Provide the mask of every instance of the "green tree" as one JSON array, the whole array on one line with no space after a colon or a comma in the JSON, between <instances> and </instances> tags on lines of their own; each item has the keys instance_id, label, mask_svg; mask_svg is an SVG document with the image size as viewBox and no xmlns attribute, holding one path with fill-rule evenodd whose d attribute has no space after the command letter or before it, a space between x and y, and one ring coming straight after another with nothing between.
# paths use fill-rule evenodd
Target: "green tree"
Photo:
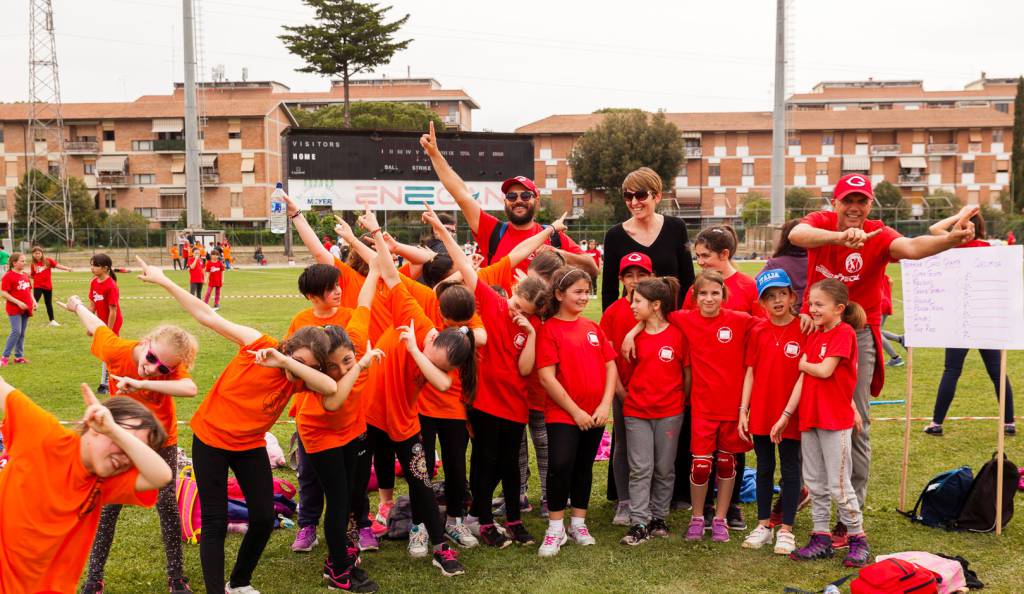
<instances>
[{"instance_id":1,"label":"green tree","mask_svg":"<svg viewBox=\"0 0 1024 594\"><path fill-rule=\"evenodd\" d=\"M358 73L370 71L379 66L388 64L395 53L406 48L412 39L394 42L392 37L408 20L409 14L391 23L384 22L385 14L391 7L378 8L377 3L365 3L352 0L302 0L306 5L315 9L315 24L282 27L291 34L278 35L290 52L305 60L307 65L296 71L318 74L329 77L341 75L344 91L344 127L351 127L350 112L350 79Z\"/></svg>"},{"instance_id":2,"label":"green tree","mask_svg":"<svg viewBox=\"0 0 1024 594\"><path fill-rule=\"evenodd\" d=\"M1014 120L1012 140L1011 173L1012 215L1020 215L1024 210L1024 76L1020 76L1018 81L1014 106Z\"/></svg>"},{"instance_id":3,"label":"green tree","mask_svg":"<svg viewBox=\"0 0 1024 594\"><path fill-rule=\"evenodd\" d=\"M205 208L202 208L201 217L203 229L220 229L222 226L218 218L210 211ZM183 209L177 222L177 227L182 229L187 228L187 212Z\"/></svg>"},{"instance_id":4,"label":"green tree","mask_svg":"<svg viewBox=\"0 0 1024 594\"><path fill-rule=\"evenodd\" d=\"M817 210L820 206L821 201L820 197L814 195L810 189L803 187L790 187L785 194L785 198L786 216L787 220L795 218L801 218L806 215L809 211Z\"/></svg>"},{"instance_id":5,"label":"green tree","mask_svg":"<svg viewBox=\"0 0 1024 594\"><path fill-rule=\"evenodd\" d=\"M962 207L959 199L954 193L940 189L925 197L925 218L932 220L939 220L953 215Z\"/></svg>"},{"instance_id":6,"label":"green tree","mask_svg":"<svg viewBox=\"0 0 1024 594\"><path fill-rule=\"evenodd\" d=\"M95 203L83 181L74 177L69 177L67 181L69 202L72 214L72 226L78 229L98 227L99 218ZM15 191L15 216L16 226L23 229L27 226L28 203L27 196L28 173L26 173ZM35 175L33 179L38 191L52 198L58 197L59 192L59 186L48 178L41 175ZM36 215L54 224L63 224L60 211L52 207L46 207L37 211Z\"/></svg>"},{"instance_id":7,"label":"green tree","mask_svg":"<svg viewBox=\"0 0 1024 594\"><path fill-rule=\"evenodd\" d=\"M683 161L683 142L680 129L666 119L664 113L649 114L638 110L608 113L599 125L582 135L576 143L569 160L576 186L588 190L605 190L605 198L613 205L616 221L621 221L631 216L621 198L621 184L629 172L643 166L653 169L661 178L667 193Z\"/></svg>"},{"instance_id":8,"label":"green tree","mask_svg":"<svg viewBox=\"0 0 1024 594\"><path fill-rule=\"evenodd\" d=\"M771 218L771 202L763 195L757 192L749 192L744 200L741 217L745 228L769 224Z\"/></svg>"},{"instance_id":9,"label":"green tree","mask_svg":"<svg viewBox=\"0 0 1024 594\"><path fill-rule=\"evenodd\" d=\"M592 226L610 226L610 223L615 220L615 212L614 207L605 200L593 200L585 207L579 223Z\"/></svg>"},{"instance_id":10,"label":"green tree","mask_svg":"<svg viewBox=\"0 0 1024 594\"><path fill-rule=\"evenodd\" d=\"M117 212L106 217L104 221L104 225L120 232L129 245L145 245L146 235L149 228L150 222L145 216L138 212L119 208Z\"/></svg>"},{"instance_id":11,"label":"green tree","mask_svg":"<svg viewBox=\"0 0 1024 594\"><path fill-rule=\"evenodd\" d=\"M875 198L877 205L873 208L869 218L874 219L881 219L893 221L906 219L910 214L910 206L904 199L901 192L898 187L886 181L881 181L875 186L874 191Z\"/></svg>"},{"instance_id":12,"label":"green tree","mask_svg":"<svg viewBox=\"0 0 1024 594\"><path fill-rule=\"evenodd\" d=\"M389 102L359 102L352 105L350 109L351 127L381 130L406 130L419 131L426 130L429 122L433 122L438 129L443 129L443 121L439 115L424 105ZM315 128L346 128L344 105L332 105L315 110L296 109L293 112L300 127Z\"/></svg>"}]
</instances>

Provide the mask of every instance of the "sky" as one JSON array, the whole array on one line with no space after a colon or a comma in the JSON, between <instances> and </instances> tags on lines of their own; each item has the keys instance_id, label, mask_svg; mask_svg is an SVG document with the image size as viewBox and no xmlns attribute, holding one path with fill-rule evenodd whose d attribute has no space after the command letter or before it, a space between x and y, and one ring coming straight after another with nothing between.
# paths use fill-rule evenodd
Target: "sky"
<instances>
[{"instance_id":1,"label":"sky","mask_svg":"<svg viewBox=\"0 0 1024 594\"><path fill-rule=\"evenodd\" d=\"M411 16L397 37L414 41L373 75L434 77L446 88L463 88L482 107L472 115L474 130L508 131L553 114L588 113L603 107L629 107L676 112L772 110L775 9L774 0L657 1L601 2L590 1L394 0L390 17ZM958 89L987 71L989 77L1018 76L1024 69L1024 45L1016 29L1024 19L1024 3L1019 0L981 0L974 2L943 0L789 0L788 92L807 92L820 80L923 79L928 90ZM62 97L65 102L131 101L142 94L169 94L174 81L183 81L181 0L53 0ZM303 62L289 53L277 37L282 26L309 23L313 12L299 0L195 0L201 19L201 64L205 81L214 65L223 65L229 80L241 80L243 66L250 80L277 80L297 91L324 91L330 83L324 78L295 71ZM7 0L0 25L0 101L26 100L28 93L28 0Z\"/></svg>"}]
</instances>

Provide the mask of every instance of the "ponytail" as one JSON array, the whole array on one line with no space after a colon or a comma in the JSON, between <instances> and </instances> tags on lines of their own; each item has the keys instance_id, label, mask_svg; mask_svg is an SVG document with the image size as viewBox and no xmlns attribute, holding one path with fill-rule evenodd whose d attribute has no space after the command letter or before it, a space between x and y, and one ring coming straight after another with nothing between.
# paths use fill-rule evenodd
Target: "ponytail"
<instances>
[{"instance_id":1,"label":"ponytail","mask_svg":"<svg viewBox=\"0 0 1024 594\"><path fill-rule=\"evenodd\" d=\"M112 264L112 260L109 255L102 253L98 253L93 255L90 261L91 265L107 269L109 276L117 283L117 277Z\"/></svg>"},{"instance_id":2,"label":"ponytail","mask_svg":"<svg viewBox=\"0 0 1024 594\"><path fill-rule=\"evenodd\" d=\"M447 328L439 333L434 340L434 346L445 351L450 365L458 368L461 380L462 392L466 402L471 403L476 396L477 378L476 352L475 337L471 329L465 326Z\"/></svg>"},{"instance_id":3,"label":"ponytail","mask_svg":"<svg viewBox=\"0 0 1024 594\"><path fill-rule=\"evenodd\" d=\"M866 326L867 322L866 312L858 303L850 301L847 304L842 316L843 321L851 326L856 330L861 330Z\"/></svg>"}]
</instances>

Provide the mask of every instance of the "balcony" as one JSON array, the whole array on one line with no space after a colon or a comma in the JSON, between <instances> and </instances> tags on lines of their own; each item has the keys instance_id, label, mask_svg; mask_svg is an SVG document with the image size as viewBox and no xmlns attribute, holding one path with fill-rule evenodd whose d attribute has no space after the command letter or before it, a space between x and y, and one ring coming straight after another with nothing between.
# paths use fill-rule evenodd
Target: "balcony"
<instances>
[{"instance_id":1,"label":"balcony","mask_svg":"<svg viewBox=\"0 0 1024 594\"><path fill-rule=\"evenodd\" d=\"M158 153L163 152L163 153L172 152L185 152L185 139L158 139L152 141L153 145L153 151Z\"/></svg>"},{"instance_id":2,"label":"balcony","mask_svg":"<svg viewBox=\"0 0 1024 594\"><path fill-rule=\"evenodd\" d=\"M694 159L701 158L702 154L702 149L698 146L685 146L684 149L684 157L687 159Z\"/></svg>"},{"instance_id":3,"label":"balcony","mask_svg":"<svg viewBox=\"0 0 1024 594\"><path fill-rule=\"evenodd\" d=\"M927 178L925 174L921 173L913 173L911 174L900 174L898 177L898 181L897 185L902 186L922 186L927 185Z\"/></svg>"},{"instance_id":4,"label":"balcony","mask_svg":"<svg viewBox=\"0 0 1024 594\"><path fill-rule=\"evenodd\" d=\"M120 186L129 186L129 177L126 173L100 172L97 176L97 185L102 186L109 186L113 187Z\"/></svg>"},{"instance_id":5,"label":"balcony","mask_svg":"<svg viewBox=\"0 0 1024 594\"><path fill-rule=\"evenodd\" d=\"M219 173L215 172L201 172L201 181L202 185L215 185L220 183L219 177Z\"/></svg>"},{"instance_id":6,"label":"balcony","mask_svg":"<svg viewBox=\"0 0 1024 594\"><path fill-rule=\"evenodd\" d=\"M96 141L83 141L78 140L74 141L66 141L64 145L65 151L70 154L97 154L99 151L99 143Z\"/></svg>"},{"instance_id":7,"label":"balcony","mask_svg":"<svg viewBox=\"0 0 1024 594\"><path fill-rule=\"evenodd\" d=\"M152 221L162 222L179 220L180 216L184 209L180 208L169 209L167 208L135 207L135 211Z\"/></svg>"},{"instance_id":8,"label":"balcony","mask_svg":"<svg viewBox=\"0 0 1024 594\"><path fill-rule=\"evenodd\" d=\"M870 146L870 154L874 156L897 156L900 152L900 145L896 144L879 144Z\"/></svg>"},{"instance_id":9,"label":"balcony","mask_svg":"<svg viewBox=\"0 0 1024 594\"><path fill-rule=\"evenodd\" d=\"M956 143L943 143L941 144L927 144L927 151L929 154L944 155L953 155L958 153L958 147Z\"/></svg>"}]
</instances>

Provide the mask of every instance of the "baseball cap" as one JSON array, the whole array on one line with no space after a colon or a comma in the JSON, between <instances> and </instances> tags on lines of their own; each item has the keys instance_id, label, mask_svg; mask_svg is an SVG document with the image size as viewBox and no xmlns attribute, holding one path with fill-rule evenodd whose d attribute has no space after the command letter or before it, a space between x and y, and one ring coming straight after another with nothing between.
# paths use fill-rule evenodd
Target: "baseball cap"
<instances>
[{"instance_id":1,"label":"baseball cap","mask_svg":"<svg viewBox=\"0 0 1024 594\"><path fill-rule=\"evenodd\" d=\"M837 201L841 200L846 196L853 193L859 193L867 196L869 200L873 200L874 196L870 180L865 175L858 173L851 173L840 178L835 185L833 195L833 201Z\"/></svg>"},{"instance_id":2,"label":"baseball cap","mask_svg":"<svg viewBox=\"0 0 1024 594\"><path fill-rule=\"evenodd\" d=\"M640 252L633 252L624 256L620 261L619 274L621 275L628 267L638 267L652 274L653 274L653 266L650 257Z\"/></svg>"},{"instance_id":3,"label":"baseball cap","mask_svg":"<svg viewBox=\"0 0 1024 594\"><path fill-rule=\"evenodd\" d=\"M787 272L782 269L771 269L763 271L757 275L756 280L757 291L759 300L767 289L774 287L788 287L792 288L792 282Z\"/></svg>"},{"instance_id":4,"label":"baseball cap","mask_svg":"<svg viewBox=\"0 0 1024 594\"><path fill-rule=\"evenodd\" d=\"M533 181L523 176L516 176L507 179L502 183L501 188L502 193L508 192L508 188L514 184L521 184L528 190L532 192L536 195L538 192L537 188Z\"/></svg>"}]
</instances>

